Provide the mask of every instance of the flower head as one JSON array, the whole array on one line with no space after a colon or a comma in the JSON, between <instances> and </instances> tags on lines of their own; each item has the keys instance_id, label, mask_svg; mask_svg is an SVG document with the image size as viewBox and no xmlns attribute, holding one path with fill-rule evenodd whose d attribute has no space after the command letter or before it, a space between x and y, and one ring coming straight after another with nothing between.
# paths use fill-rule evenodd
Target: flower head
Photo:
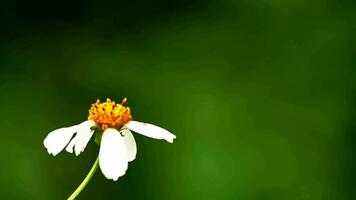
<instances>
[{"instance_id":1,"label":"flower head","mask_svg":"<svg viewBox=\"0 0 356 200\"><path fill-rule=\"evenodd\" d=\"M105 177L116 181L119 177L124 175L128 166L128 162L132 161L136 158L137 149L135 140L130 130L146 136L157 139L163 139L171 143L172 143L176 136L164 129L152 124L144 123L132 120L132 118L129 107L125 107L127 99L125 98L120 105L109 99L102 103L98 100L93 104L89 110L88 120L74 126L57 129L49 133L44 142L44 146L46 147L49 154L56 155L64 149L68 152L71 153L75 152L77 156L83 151L93 135L95 130L100 139L99 162L101 170Z\"/></svg>"},{"instance_id":2,"label":"flower head","mask_svg":"<svg viewBox=\"0 0 356 200\"><path fill-rule=\"evenodd\" d=\"M88 121L89 120L91 120L97 123L98 126L103 130L107 129L108 128L120 128L127 123L132 120L132 117L130 113L130 108L125 106L127 99L125 98L122 102L121 104L117 104L113 101L111 99L107 98L106 102L102 103L101 103L99 99L93 104L92 105L89 111Z\"/></svg>"}]
</instances>

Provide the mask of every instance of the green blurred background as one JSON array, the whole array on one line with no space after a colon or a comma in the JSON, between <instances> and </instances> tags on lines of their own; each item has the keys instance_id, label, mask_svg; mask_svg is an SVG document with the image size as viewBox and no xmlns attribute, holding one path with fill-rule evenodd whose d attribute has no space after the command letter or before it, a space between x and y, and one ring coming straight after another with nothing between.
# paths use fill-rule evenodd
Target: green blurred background
<instances>
[{"instance_id":1,"label":"green blurred background","mask_svg":"<svg viewBox=\"0 0 356 200\"><path fill-rule=\"evenodd\" d=\"M47 134L54 129L79 123L86 119L90 104L98 98L104 100L108 97L119 101L126 96L135 120L153 123L166 128L178 136L173 145L136 134L138 153L136 160L130 164L126 175L115 182L105 179L99 170L87 187L80 195L78 199L236 199L243 200L256 199L287 200L356 199L356 125L355 121L356 63L355 54L356 2L351 0L314 0L206 1L200 0L166 1L162 0L140 1L40 1L22 1L2 2L0 8L1 29L0 34L0 128L1 136L0 199L65 199L71 194L88 172L98 153L98 148L92 140L84 152L79 157L63 152L55 157L48 155L42 143Z\"/></svg>"}]
</instances>

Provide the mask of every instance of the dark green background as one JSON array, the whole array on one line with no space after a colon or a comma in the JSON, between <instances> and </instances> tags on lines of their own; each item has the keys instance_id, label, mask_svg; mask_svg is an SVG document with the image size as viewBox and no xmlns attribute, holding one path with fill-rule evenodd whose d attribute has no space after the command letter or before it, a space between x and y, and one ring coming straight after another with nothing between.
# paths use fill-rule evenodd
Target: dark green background
<instances>
[{"instance_id":1,"label":"dark green background","mask_svg":"<svg viewBox=\"0 0 356 200\"><path fill-rule=\"evenodd\" d=\"M78 199L230 199L295 200L356 199L356 125L355 121L356 77L355 41L356 25L356 2L351 0L315 0L205 1L201 0L167 1L162 0L140 1L65 1L50 2L44 1L24 1L1 3L0 10L0 129L1 135L0 199L66 199L86 175L98 153L98 148L92 140L80 157L63 152L55 157L48 155L42 143L47 134L54 129L79 123L86 119L90 104L98 98L104 100L107 96L118 101L127 96L135 120L153 123L168 129L178 136L173 145L136 134L138 153L136 160L130 164L126 175L115 182L106 180L99 170Z\"/></svg>"}]
</instances>

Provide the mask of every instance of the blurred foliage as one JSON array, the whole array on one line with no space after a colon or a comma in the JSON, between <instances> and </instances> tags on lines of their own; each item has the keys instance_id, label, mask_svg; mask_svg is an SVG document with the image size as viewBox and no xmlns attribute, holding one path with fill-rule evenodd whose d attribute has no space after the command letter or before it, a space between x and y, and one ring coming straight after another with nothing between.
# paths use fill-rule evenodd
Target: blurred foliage
<instances>
[{"instance_id":1,"label":"blurred foliage","mask_svg":"<svg viewBox=\"0 0 356 200\"><path fill-rule=\"evenodd\" d=\"M355 120L355 38L356 2L348 0L284 1L280 0L242 1L186 1L65 1L56 2L42 1L3 2L0 11L1 30L0 35L0 130L2 134L0 176L0 199L66 199L85 176L98 154L98 149L93 140L79 157L64 152L55 157L49 156L42 144L44 137L53 129L78 123L86 119L89 106L98 98L104 99L108 97L119 100L126 96L135 120L150 122L166 128L176 134L177 138L174 145L136 135L139 156L130 165L126 175L116 182L108 181L99 170L78 199L241 199L285 200L352 199L356 199Z\"/></svg>"}]
</instances>

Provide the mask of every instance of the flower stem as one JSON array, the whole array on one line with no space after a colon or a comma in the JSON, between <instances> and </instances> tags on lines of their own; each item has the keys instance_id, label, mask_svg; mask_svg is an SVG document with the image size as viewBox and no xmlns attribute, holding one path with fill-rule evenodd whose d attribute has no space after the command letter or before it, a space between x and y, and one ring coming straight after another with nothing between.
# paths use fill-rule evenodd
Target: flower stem
<instances>
[{"instance_id":1,"label":"flower stem","mask_svg":"<svg viewBox=\"0 0 356 200\"><path fill-rule=\"evenodd\" d=\"M95 172L98 167L99 163L99 159L97 158L91 169L85 178L79 186L72 194L68 199L69 200L74 200L79 194L86 186L89 181L90 181L93 176Z\"/></svg>"}]
</instances>

